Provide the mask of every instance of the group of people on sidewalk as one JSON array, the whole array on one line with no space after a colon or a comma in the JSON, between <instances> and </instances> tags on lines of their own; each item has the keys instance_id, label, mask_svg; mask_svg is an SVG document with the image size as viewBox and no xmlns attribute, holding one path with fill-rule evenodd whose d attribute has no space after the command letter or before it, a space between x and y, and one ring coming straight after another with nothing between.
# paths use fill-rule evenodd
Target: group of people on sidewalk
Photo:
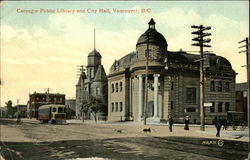
<instances>
[{"instance_id":1,"label":"group of people on sidewalk","mask_svg":"<svg viewBox=\"0 0 250 160\"><path fill-rule=\"evenodd\" d=\"M213 124L214 124L217 130L216 137L220 137L220 133L221 127L222 125L217 117L216 116L213 120ZM171 115L170 115L168 120L169 126L168 124L169 128L169 131L172 132L172 128L173 128L174 121ZM185 127L184 125L184 130L189 130L189 125L190 119L189 121L189 116L186 116L184 121Z\"/></svg>"}]
</instances>

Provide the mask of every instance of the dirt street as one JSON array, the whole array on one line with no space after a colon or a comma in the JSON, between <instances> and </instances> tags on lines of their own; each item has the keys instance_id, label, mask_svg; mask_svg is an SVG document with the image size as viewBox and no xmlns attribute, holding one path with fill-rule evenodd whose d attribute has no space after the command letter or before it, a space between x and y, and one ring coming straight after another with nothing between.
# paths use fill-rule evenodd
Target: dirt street
<instances>
[{"instance_id":1,"label":"dirt street","mask_svg":"<svg viewBox=\"0 0 250 160\"><path fill-rule=\"evenodd\" d=\"M147 125L147 126L132 124L121 125L120 123L106 124L82 123L71 123L67 125L62 125L40 124L35 120L23 120L23 124L17 125L14 120L5 119L1 119L1 154L4 159L36 160L39 159L43 160L70 159L84 159L98 157L102 159L139 159L148 160L171 159L202 159L206 160L227 159L245 159L247 156L247 144L246 139L234 139L225 137L217 138L213 135L199 133L197 128L190 127L190 131L184 131L182 126L174 127L171 134L166 126ZM141 130L145 128L150 128L151 133L145 133ZM207 131L214 132L214 128L208 128Z\"/></svg>"}]
</instances>

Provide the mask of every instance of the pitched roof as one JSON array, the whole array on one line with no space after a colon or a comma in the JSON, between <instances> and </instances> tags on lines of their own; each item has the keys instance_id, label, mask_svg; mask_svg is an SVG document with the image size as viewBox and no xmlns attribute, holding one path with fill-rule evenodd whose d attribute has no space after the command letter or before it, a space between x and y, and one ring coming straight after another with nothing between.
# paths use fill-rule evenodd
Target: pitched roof
<instances>
[{"instance_id":1,"label":"pitched roof","mask_svg":"<svg viewBox=\"0 0 250 160\"><path fill-rule=\"evenodd\" d=\"M94 79L94 81L106 81L107 80L107 76L103 67L103 65L99 65L97 70L96 75Z\"/></svg>"},{"instance_id":2,"label":"pitched roof","mask_svg":"<svg viewBox=\"0 0 250 160\"><path fill-rule=\"evenodd\" d=\"M81 85L81 81L85 81L83 80L86 79L86 75L85 72L82 72L80 76L77 84L75 85L80 86Z\"/></svg>"}]
</instances>

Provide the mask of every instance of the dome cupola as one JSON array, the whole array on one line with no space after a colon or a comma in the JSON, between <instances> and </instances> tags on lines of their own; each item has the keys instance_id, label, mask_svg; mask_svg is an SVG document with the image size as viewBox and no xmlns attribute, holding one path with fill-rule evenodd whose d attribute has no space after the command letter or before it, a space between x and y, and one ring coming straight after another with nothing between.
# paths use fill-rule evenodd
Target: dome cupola
<instances>
[{"instance_id":1,"label":"dome cupola","mask_svg":"<svg viewBox=\"0 0 250 160\"><path fill-rule=\"evenodd\" d=\"M166 40L162 34L156 31L155 26L156 23L155 22L153 19L152 17L148 24L149 26L149 28L141 35L137 41L136 47L137 46L143 44L148 44L146 43L158 46L162 48L167 49L167 47L168 45Z\"/></svg>"}]
</instances>

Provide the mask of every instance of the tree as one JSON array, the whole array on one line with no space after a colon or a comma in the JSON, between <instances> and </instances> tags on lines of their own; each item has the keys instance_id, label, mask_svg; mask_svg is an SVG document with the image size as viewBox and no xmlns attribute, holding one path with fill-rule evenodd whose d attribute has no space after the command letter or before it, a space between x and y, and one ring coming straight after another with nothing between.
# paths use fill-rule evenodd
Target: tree
<instances>
[{"instance_id":1,"label":"tree","mask_svg":"<svg viewBox=\"0 0 250 160\"><path fill-rule=\"evenodd\" d=\"M13 118L11 117L15 117L14 116L17 111L17 108L13 107L12 104L13 104L11 100L7 101L9 102L5 102L7 109L7 115L6 113L7 116Z\"/></svg>"},{"instance_id":2,"label":"tree","mask_svg":"<svg viewBox=\"0 0 250 160\"><path fill-rule=\"evenodd\" d=\"M86 115L89 110L91 104L87 101L83 101L81 107L80 111L81 109L82 119L83 123L85 118L85 113Z\"/></svg>"},{"instance_id":3,"label":"tree","mask_svg":"<svg viewBox=\"0 0 250 160\"><path fill-rule=\"evenodd\" d=\"M90 99L89 104L90 102L90 110L94 117L96 124L97 122L97 113L103 111L104 111L105 106L101 100L95 97L91 96Z\"/></svg>"}]
</instances>

